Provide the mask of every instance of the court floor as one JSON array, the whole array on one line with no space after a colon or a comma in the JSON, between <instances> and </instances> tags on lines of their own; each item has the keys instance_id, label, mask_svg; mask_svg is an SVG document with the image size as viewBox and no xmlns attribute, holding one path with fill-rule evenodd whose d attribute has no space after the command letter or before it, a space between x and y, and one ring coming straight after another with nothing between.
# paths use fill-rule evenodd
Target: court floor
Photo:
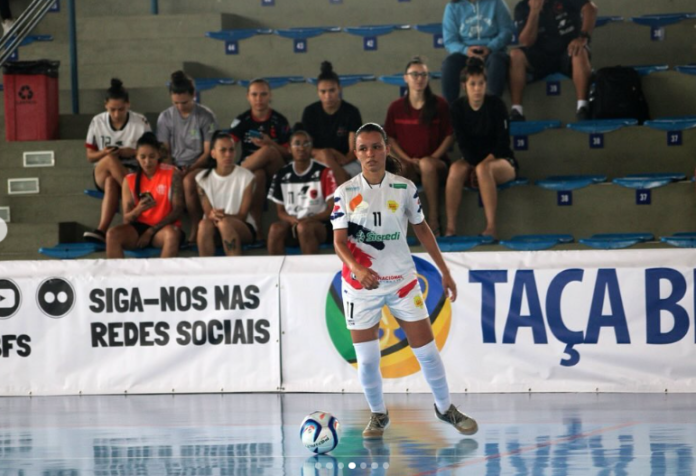
<instances>
[{"instance_id":1,"label":"court floor","mask_svg":"<svg viewBox=\"0 0 696 476\"><path fill-rule=\"evenodd\" d=\"M480 431L472 437L464 437L434 417L430 394L386 395L392 422L382 442L364 442L360 436L369 414L362 394L212 394L188 395L45 397L0 397L0 476L156 475L508 475L695 475L694 450L696 443L696 394L493 394L453 395L454 403L479 421ZM317 409L332 412L342 424L341 444L330 455L314 456L300 444L299 426L304 416Z\"/></svg>"}]
</instances>

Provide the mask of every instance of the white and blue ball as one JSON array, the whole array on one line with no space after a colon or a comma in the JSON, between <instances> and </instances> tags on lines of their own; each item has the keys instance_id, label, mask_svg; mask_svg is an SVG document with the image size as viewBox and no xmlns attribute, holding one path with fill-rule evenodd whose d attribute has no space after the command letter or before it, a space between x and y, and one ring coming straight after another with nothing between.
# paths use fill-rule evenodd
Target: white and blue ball
<instances>
[{"instance_id":1,"label":"white and blue ball","mask_svg":"<svg viewBox=\"0 0 696 476\"><path fill-rule=\"evenodd\" d=\"M327 412L317 411L310 414L303 420L300 430L300 436L303 444L307 449L316 454L321 454L329 452L336 448L339 442L340 430L340 423L334 416Z\"/></svg>"}]
</instances>

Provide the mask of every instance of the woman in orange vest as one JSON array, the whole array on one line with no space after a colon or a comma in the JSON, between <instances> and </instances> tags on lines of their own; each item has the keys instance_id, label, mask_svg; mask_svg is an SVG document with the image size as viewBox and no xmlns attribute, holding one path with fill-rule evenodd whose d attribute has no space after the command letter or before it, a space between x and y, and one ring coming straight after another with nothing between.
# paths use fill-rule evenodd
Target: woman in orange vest
<instances>
[{"instance_id":1,"label":"woman in orange vest","mask_svg":"<svg viewBox=\"0 0 696 476\"><path fill-rule=\"evenodd\" d=\"M140 166L139 172L126 175L122 188L122 206L125 224L109 229L106 235L107 258L124 258L123 249L139 249L152 246L162 249L161 257L176 257L182 237L180 218L184 210L184 199L181 174L174 166L159 163L161 146L153 132L147 132L138 140L136 148L136 158Z\"/></svg>"}]
</instances>

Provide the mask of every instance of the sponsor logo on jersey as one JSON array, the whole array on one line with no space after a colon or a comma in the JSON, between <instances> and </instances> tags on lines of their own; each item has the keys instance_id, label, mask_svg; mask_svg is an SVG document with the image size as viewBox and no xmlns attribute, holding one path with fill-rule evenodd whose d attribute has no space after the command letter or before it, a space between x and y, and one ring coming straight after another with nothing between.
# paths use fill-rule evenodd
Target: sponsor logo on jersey
<instances>
[{"instance_id":1,"label":"sponsor logo on jersey","mask_svg":"<svg viewBox=\"0 0 696 476\"><path fill-rule=\"evenodd\" d=\"M360 187L359 186L356 186L352 187L346 187L346 191L350 191L348 192L355 191L359 191L360 189Z\"/></svg>"},{"instance_id":2,"label":"sponsor logo on jersey","mask_svg":"<svg viewBox=\"0 0 696 476\"><path fill-rule=\"evenodd\" d=\"M379 281L390 283L393 283L401 281L404 279L403 275L387 275L385 276L381 276L379 277Z\"/></svg>"},{"instance_id":3,"label":"sponsor logo on jersey","mask_svg":"<svg viewBox=\"0 0 696 476\"><path fill-rule=\"evenodd\" d=\"M407 189L407 184L401 183L391 183L390 186L391 188L398 189Z\"/></svg>"},{"instance_id":4,"label":"sponsor logo on jersey","mask_svg":"<svg viewBox=\"0 0 696 476\"><path fill-rule=\"evenodd\" d=\"M392 200L390 200L387 202L387 206L390 211L394 213L398 210L399 206L397 202Z\"/></svg>"},{"instance_id":5,"label":"sponsor logo on jersey","mask_svg":"<svg viewBox=\"0 0 696 476\"><path fill-rule=\"evenodd\" d=\"M318 193L317 190L313 189L309 191L309 195L311 199L316 199L318 197Z\"/></svg>"},{"instance_id":6,"label":"sponsor logo on jersey","mask_svg":"<svg viewBox=\"0 0 696 476\"><path fill-rule=\"evenodd\" d=\"M380 234L370 231L366 233L360 229L355 235L356 242L379 242L399 240L400 238L400 232L397 232L389 234Z\"/></svg>"},{"instance_id":7,"label":"sponsor logo on jersey","mask_svg":"<svg viewBox=\"0 0 696 476\"><path fill-rule=\"evenodd\" d=\"M156 188L156 193L161 196L165 195L167 191L167 189L166 185L162 184L159 184Z\"/></svg>"},{"instance_id":8,"label":"sponsor logo on jersey","mask_svg":"<svg viewBox=\"0 0 696 476\"><path fill-rule=\"evenodd\" d=\"M349 207L350 211L355 212L360 212L364 211L369 208L369 204L363 200L362 194L359 194L349 201Z\"/></svg>"},{"instance_id":9,"label":"sponsor logo on jersey","mask_svg":"<svg viewBox=\"0 0 696 476\"><path fill-rule=\"evenodd\" d=\"M421 295L419 294L415 296L414 297L414 303L416 307L421 309L424 307L424 303Z\"/></svg>"}]
</instances>

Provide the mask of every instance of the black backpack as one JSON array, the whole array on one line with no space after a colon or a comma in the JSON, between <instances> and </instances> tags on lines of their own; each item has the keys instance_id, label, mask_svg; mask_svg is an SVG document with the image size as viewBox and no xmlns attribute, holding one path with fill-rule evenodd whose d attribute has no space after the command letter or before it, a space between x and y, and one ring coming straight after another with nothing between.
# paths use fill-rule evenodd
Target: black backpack
<instances>
[{"instance_id":1,"label":"black backpack","mask_svg":"<svg viewBox=\"0 0 696 476\"><path fill-rule=\"evenodd\" d=\"M590 94L590 101L593 119L614 119L633 118L638 120L640 124L650 119L649 109L642 90L640 74L634 69L628 67L617 66L603 68L597 71L594 84Z\"/></svg>"}]
</instances>

